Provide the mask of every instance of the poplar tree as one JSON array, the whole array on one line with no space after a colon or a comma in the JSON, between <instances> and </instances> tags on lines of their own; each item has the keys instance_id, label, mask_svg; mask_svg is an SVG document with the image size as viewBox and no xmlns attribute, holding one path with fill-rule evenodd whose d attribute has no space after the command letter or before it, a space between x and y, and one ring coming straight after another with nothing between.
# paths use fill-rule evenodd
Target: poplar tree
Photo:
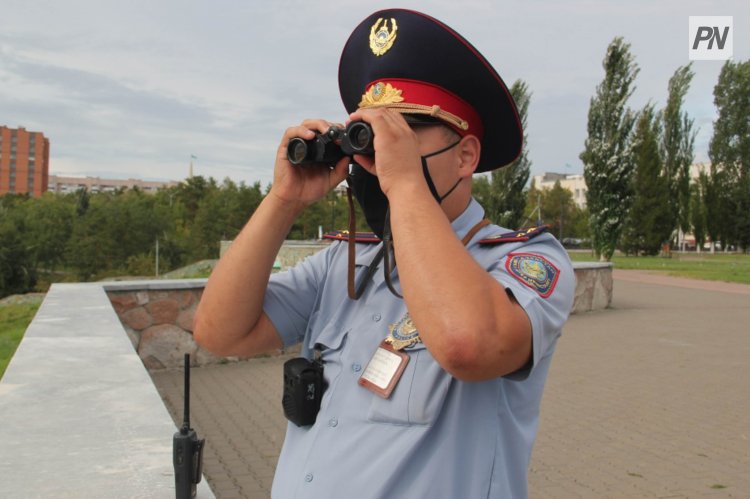
<instances>
[{"instance_id":1,"label":"poplar tree","mask_svg":"<svg viewBox=\"0 0 750 499\"><path fill-rule=\"evenodd\" d=\"M722 68L714 93L714 100L718 113L718 117L714 124L713 135L709 145L709 153L714 194L718 199L718 220L709 219L709 232L720 234L722 243L725 248L730 244L737 244L744 250L750 249L750 61L738 62L727 61Z\"/></svg>"},{"instance_id":2,"label":"poplar tree","mask_svg":"<svg viewBox=\"0 0 750 499\"><path fill-rule=\"evenodd\" d=\"M629 254L637 254L654 255L658 254L662 244L668 241L671 235L673 222L669 201L669 178L663 170L663 162L659 148L661 133L660 120L652 105L647 105L639 115L633 138L633 154L635 165L635 174L633 180L633 202L628 214L622 236L622 250Z\"/></svg>"},{"instance_id":3,"label":"poplar tree","mask_svg":"<svg viewBox=\"0 0 750 499\"><path fill-rule=\"evenodd\" d=\"M505 167L491 171L489 179L489 185L484 189L479 189L485 199L482 200L489 218L499 225L507 228L518 229L523 221L523 217L526 204L526 194L524 189L529 178L531 162L528 157L526 126L531 94L526 83L520 79L515 81L510 90L516 105L524 132L523 139L523 147L520 155L514 162Z\"/></svg>"},{"instance_id":4,"label":"poplar tree","mask_svg":"<svg viewBox=\"0 0 750 499\"><path fill-rule=\"evenodd\" d=\"M631 135L635 119L634 112L625 106L635 87L634 82L639 70L630 51L630 45L624 42L623 37L616 37L609 46L603 62L605 78L597 87L595 96L591 98L588 116L588 136L585 142L585 148L580 157L584 164L584 177L588 186L587 203L590 213L590 224L593 249L603 262L610 260L617 244L631 199L631 181L633 169Z\"/></svg>"},{"instance_id":5,"label":"poplar tree","mask_svg":"<svg viewBox=\"0 0 750 499\"><path fill-rule=\"evenodd\" d=\"M691 68L692 63L678 68L670 79L668 85L668 97L666 106L661 114L663 126L662 153L664 161L664 172L669 184L669 202L674 231L680 229L684 232L690 231L690 167L693 161L695 132L693 128L694 121L688 117L687 113L682 111L682 106L694 74Z\"/></svg>"},{"instance_id":6,"label":"poplar tree","mask_svg":"<svg viewBox=\"0 0 750 499\"><path fill-rule=\"evenodd\" d=\"M700 172L699 176L696 182L691 185L691 200L690 217L692 229L695 238L696 246L696 251L700 252L706 242L707 212L706 199L709 182L709 176L704 172Z\"/></svg>"}]
</instances>

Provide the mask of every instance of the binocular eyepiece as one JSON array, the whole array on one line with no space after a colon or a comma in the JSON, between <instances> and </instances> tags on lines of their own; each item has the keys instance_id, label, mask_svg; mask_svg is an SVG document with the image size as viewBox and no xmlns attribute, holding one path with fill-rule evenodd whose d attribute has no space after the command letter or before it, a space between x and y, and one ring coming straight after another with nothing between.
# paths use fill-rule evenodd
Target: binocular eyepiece
<instances>
[{"instance_id":1,"label":"binocular eyepiece","mask_svg":"<svg viewBox=\"0 0 750 499\"><path fill-rule=\"evenodd\" d=\"M362 121L353 121L345 128L331 127L324 134L317 133L313 139L309 140L298 138L291 139L287 148L287 158L293 165L318 164L334 164L343 157L357 154L369 156L374 155L374 148L373 144L374 134L370 125Z\"/></svg>"}]
</instances>

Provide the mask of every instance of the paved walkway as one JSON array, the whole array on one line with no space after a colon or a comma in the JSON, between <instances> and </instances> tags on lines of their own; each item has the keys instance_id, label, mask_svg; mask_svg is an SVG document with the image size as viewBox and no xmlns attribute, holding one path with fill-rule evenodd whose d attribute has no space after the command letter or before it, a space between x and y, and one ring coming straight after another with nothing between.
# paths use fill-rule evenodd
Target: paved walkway
<instances>
[{"instance_id":1,"label":"paved walkway","mask_svg":"<svg viewBox=\"0 0 750 499\"><path fill-rule=\"evenodd\" d=\"M750 497L750 286L717 284L627 271L617 271L612 309L572 316L558 345L543 400L541 424L532 459L529 481L531 498L624 497L680 498L695 497ZM194 426L207 440L204 471L218 498L267 498L286 424L280 408L281 366L285 357L196 369L192 372ZM181 406L181 373L163 371L153 376L172 414Z\"/></svg>"}]
</instances>

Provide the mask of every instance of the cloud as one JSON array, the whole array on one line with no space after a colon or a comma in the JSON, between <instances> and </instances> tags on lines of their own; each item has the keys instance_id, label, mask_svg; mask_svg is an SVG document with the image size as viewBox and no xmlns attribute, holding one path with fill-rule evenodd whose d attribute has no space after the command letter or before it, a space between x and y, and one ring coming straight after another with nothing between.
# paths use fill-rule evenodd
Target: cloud
<instances>
[{"instance_id":1,"label":"cloud","mask_svg":"<svg viewBox=\"0 0 750 499\"><path fill-rule=\"evenodd\" d=\"M195 173L269 183L275 154L283 130L307 117L345 118L337 90L337 69L340 52L352 28L378 6L337 0L321 3L286 0L272 2L168 0L32 2L4 0L0 24L0 117L9 126L25 125L51 138L51 168L131 177L177 179L185 177L191 153L197 155ZM640 108L649 100L663 106L668 78L676 68L688 62L685 36L688 15L707 13L701 1L630 2L575 0L570 2L471 0L461 2L404 0L402 6L426 11L464 34L496 67L508 84L521 77L533 92L529 120L529 149L534 174L557 169L568 163L579 170L589 100L603 76L601 62L608 43L620 34L630 42L641 71L630 107ZM714 115L712 92L721 63L695 64L696 75L684 107L701 127L695 147L706 151ZM749 24L750 9L745 2L717 1L710 8L718 13L734 15L736 29ZM739 45L739 30L735 45L735 59L748 59L748 47Z\"/></svg>"}]
</instances>

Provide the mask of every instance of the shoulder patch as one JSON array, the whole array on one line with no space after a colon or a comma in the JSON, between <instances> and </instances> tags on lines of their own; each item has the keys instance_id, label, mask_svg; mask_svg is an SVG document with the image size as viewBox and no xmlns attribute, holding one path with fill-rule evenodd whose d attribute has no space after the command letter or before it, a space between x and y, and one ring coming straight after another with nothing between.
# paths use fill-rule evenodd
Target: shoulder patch
<instances>
[{"instance_id":1,"label":"shoulder patch","mask_svg":"<svg viewBox=\"0 0 750 499\"><path fill-rule=\"evenodd\" d=\"M541 255L528 253L508 253L506 263L506 270L515 278L538 293L541 297L546 298L550 296L554 290L560 273L559 269L553 264Z\"/></svg>"},{"instance_id":2,"label":"shoulder patch","mask_svg":"<svg viewBox=\"0 0 750 499\"><path fill-rule=\"evenodd\" d=\"M527 241L545 232L549 229L550 225L542 225L540 226L528 228L517 231L508 232L491 236L488 237L479 241L479 244L490 245L512 242L520 242Z\"/></svg>"},{"instance_id":3,"label":"shoulder patch","mask_svg":"<svg viewBox=\"0 0 750 499\"><path fill-rule=\"evenodd\" d=\"M356 232L355 235L355 241L361 243L380 243L381 239L377 237L374 233L370 232ZM345 230L340 230L327 233L322 237L325 239L348 241L349 235L349 231Z\"/></svg>"}]
</instances>

